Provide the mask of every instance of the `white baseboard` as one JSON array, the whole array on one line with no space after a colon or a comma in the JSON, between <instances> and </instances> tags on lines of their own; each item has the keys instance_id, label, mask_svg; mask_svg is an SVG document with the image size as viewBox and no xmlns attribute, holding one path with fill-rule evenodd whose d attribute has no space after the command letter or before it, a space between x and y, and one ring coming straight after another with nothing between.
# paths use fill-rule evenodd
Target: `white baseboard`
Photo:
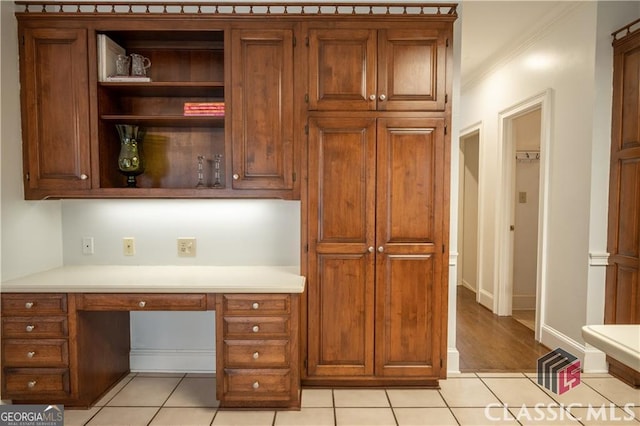
<instances>
[{"instance_id":1,"label":"white baseboard","mask_svg":"<svg viewBox=\"0 0 640 426\"><path fill-rule=\"evenodd\" d=\"M529 295L525 294L514 294L512 298L512 310L536 310L536 294Z\"/></svg>"},{"instance_id":2,"label":"white baseboard","mask_svg":"<svg viewBox=\"0 0 640 426\"><path fill-rule=\"evenodd\" d=\"M215 351L181 350L138 350L132 349L130 352L130 370L133 372L167 372L202 373L215 373L216 367L216 356Z\"/></svg>"},{"instance_id":3,"label":"white baseboard","mask_svg":"<svg viewBox=\"0 0 640 426\"><path fill-rule=\"evenodd\" d=\"M464 279L462 279L462 286L470 290L475 293L476 293L476 288L469 283Z\"/></svg>"},{"instance_id":4,"label":"white baseboard","mask_svg":"<svg viewBox=\"0 0 640 426\"><path fill-rule=\"evenodd\" d=\"M460 373L459 364L459 351L454 347L449 347L447 353L447 374Z\"/></svg>"},{"instance_id":5,"label":"white baseboard","mask_svg":"<svg viewBox=\"0 0 640 426\"><path fill-rule=\"evenodd\" d=\"M480 288L480 292L479 303L491 310L493 313L493 294L490 293L485 290L481 289Z\"/></svg>"},{"instance_id":6,"label":"white baseboard","mask_svg":"<svg viewBox=\"0 0 640 426\"><path fill-rule=\"evenodd\" d=\"M586 373L600 373L608 371L604 353L590 346L588 347L579 343L555 329L547 325L542 325L541 343L550 348L554 349L559 347L569 352L580 359L582 370Z\"/></svg>"}]
</instances>

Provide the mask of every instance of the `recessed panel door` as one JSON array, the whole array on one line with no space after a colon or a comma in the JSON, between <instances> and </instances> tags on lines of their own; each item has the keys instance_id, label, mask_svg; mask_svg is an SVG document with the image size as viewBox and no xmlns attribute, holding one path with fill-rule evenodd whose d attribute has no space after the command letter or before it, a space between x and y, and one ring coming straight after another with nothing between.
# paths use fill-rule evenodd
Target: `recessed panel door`
<instances>
[{"instance_id":1,"label":"recessed panel door","mask_svg":"<svg viewBox=\"0 0 640 426\"><path fill-rule=\"evenodd\" d=\"M378 120L377 169L376 298L376 376L438 376L442 354L440 321L447 319L441 308L444 257L442 224L444 219L445 175L444 119L389 118Z\"/></svg>"},{"instance_id":2,"label":"recessed panel door","mask_svg":"<svg viewBox=\"0 0 640 426\"><path fill-rule=\"evenodd\" d=\"M373 374L374 328L374 255L373 251L375 211L375 119L311 118L309 126L309 264L308 271L308 376L364 376Z\"/></svg>"}]
</instances>

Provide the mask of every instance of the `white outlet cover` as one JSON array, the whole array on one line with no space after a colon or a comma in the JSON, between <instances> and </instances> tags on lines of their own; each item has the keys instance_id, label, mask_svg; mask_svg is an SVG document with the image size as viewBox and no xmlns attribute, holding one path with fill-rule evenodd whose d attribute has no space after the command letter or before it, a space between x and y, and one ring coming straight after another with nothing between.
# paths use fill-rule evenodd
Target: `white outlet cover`
<instances>
[{"instance_id":1,"label":"white outlet cover","mask_svg":"<svg viewBox=\"0 0 640 426\"><path fill-rule=\"evenodd\" d=\"M179 257L196 257L196 237L182 237L177 239L177 253Z\"/></svg>"}]
</instances>

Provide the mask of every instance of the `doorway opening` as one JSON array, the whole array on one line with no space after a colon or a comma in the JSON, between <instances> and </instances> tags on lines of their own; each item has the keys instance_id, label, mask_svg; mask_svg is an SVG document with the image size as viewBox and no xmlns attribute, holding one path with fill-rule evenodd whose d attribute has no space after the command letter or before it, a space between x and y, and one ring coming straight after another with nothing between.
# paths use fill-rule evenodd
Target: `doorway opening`
<instances>
[{"instance_id":1,"label":"doorway opening","mask_svg":"<svg viewBox=\"0 0 640 426\"><path fill-rule=\"evenodd\" d=\"M511 143L515 148L515 189L513 211L513 219L511 227L513 234L512 317L535 332L537 265L539 205L541 111L539 106L534 109L512 119Z\"/></svg>"}]
</instances>

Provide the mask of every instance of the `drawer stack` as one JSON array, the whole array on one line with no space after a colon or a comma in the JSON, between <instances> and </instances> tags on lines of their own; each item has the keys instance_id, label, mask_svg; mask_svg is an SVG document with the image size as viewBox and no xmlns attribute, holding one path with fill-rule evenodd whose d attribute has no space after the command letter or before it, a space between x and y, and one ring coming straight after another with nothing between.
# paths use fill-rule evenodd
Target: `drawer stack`
<instances>
[{"instance_id":1,"label":"drawer stack","mask_svg":"<svg viewBox=\"0 0 640 426\"><path fill-rule=\"evenodd\" d=\"M217 311L217 343L219 356L217 362L217 396L222 406L231 407L240 406L297 408L300 403L299 395L298 340L298 296L287 294L262 295L242 294L224 294L219 296Z\"/></svg>"},{"instance_id":2,"label":"drawer stack","mask_svg":"<svg viewBox=\"0 0 640 426\"><path fill-rule=\"evenodd\" d=\"M3 294L1 299L2 331L1 349L2 355L2 398L22 401L66 398L70 396L68 324L67 294Z\"/></svg>"}]
</instances>

